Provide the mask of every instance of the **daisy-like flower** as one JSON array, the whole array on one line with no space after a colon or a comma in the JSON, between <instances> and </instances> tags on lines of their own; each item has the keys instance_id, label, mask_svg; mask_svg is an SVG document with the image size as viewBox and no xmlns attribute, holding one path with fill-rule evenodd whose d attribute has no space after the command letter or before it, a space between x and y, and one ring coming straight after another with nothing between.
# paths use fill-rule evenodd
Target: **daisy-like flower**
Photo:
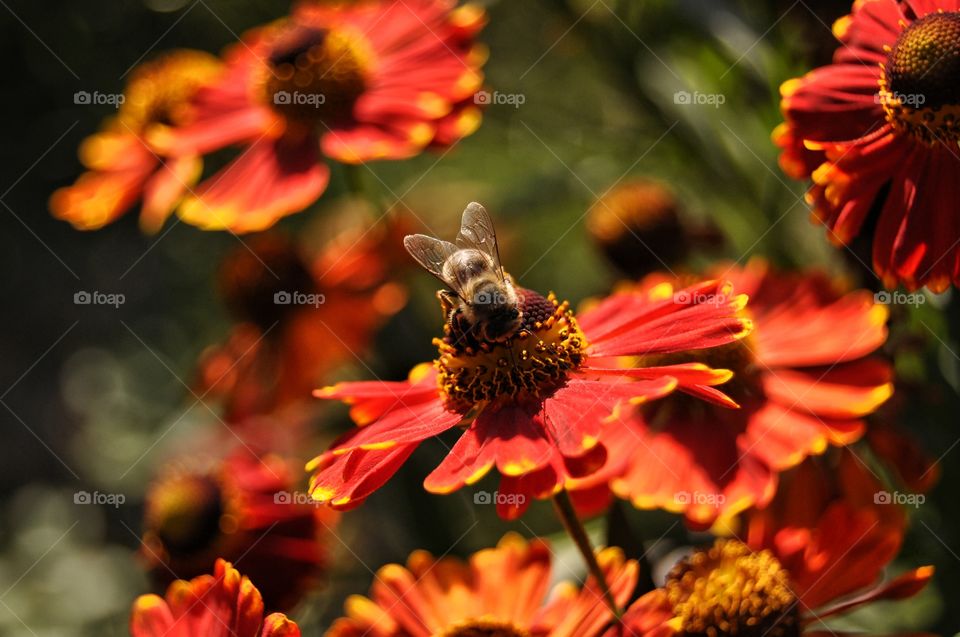
<instances>
[{"instance_id":1,"label":"daisy-like flower","mask_svg":"<svg viewBox=\"0 0 960 637\"><path fill-rule=\"evenodd\" d=\"M960 96L955 79L960 68L960 0L856 0L851 14L838 20L833 29L841 44L831 64L785 83L782 88L785 123L774 132L774 139L782 148L781 165L788 174L799 179L812 177L813 185L808 195L816 219L828 227L831 241L845 245L861 233L871 232L873 266L887 288L902 283L910 290L926 286L937 293L960 283L960 226L956 213L960 175Z\"/></svg>"},{"instance_id":2,"label":"daisy-like flower","mask_svg":"<svg viewBox=\"0 0 960 637\"><path fill-rule=\"evenodd\" d=\"M652 272L679 267L696 251L713 249L722 244L722 237L716 228L708 224L700 224L689 218L676 196L668 186L657 181L635 178L619 183L599 197L590 209L586 218L586 228L594 242L610 263L626 276L635 280Z\"/></svg>"},{"instance_id":3,"label":"daisy-like flower","mask_svg":"<svg viewBox=\"0 0 960 637\"><path fill-rule=\"evenodd\" d=\"M756 551L769 549L790 574L791 587L806 608L814 609L826 607L830 601L870 588L880 580L884 569L900 550L907 520L900 505L886 499L884 486L865 464L845 448L832 454L808 460L783 475L783 483L769 506L761 510L751 509L743 516L744 542Z\"/></svg>"},{"instance_id":4,"label":"daisy-like flower","mask_svg":"<svg viewBox=\"0 0 960 637\"><path fill-rule=\"evenodd\" d=\"M185 152L204 153L235 144L244 146L239 157L200 186L179 208L181 219L204 228L248 232L266 228L282 217L306 208L326 189L330 171L319 155L348 164L413 157L429 146L446 147L477 129L481 114L472 101L483 80L480 69L486 54L473 38L485 23L485 11L473 5L455 7L452 0L366 0L345 3L301 2L290 17L250 32L225 55L227 70L222 80L197 94L198 119L191 126L155 137L156 144Z\"/></svg>"},{"instance_id":5,"label":"daisy-like flower","mask_svg":"<svg viewBox=\"0 0 960 637\"><path fill-rule=\"evenodd\" d=\"M309 464L312 496L337 508L352 508L384 484L422 441L458 427L463 433L443 461L425 480L424 487L432 493L449 493L478 481L495 466L502 476L497 511L505 518L518 518L534 499L556 496L569 479L589 475L603 466L608 450L598 441L605 422L620 406L659 398L677 389L729 406L734 403L714 387L730 379L730 372L695 362L676 365L634 364L627 357L655 356L727 345L747 335L752 325L742 314L747 297L733 294L729 283L710 281L691 286L678 295L668 282L652 291L616 294L576 317L566 301L516 286L498 268L486 271L500 281L503 289L482 291L458 309L449 307L451 293L438 293L448 314L443 338L437 339L438 359L415 367L405 382L345 382L316 391L319 398L342 400L351 405L351 417L360 428L350 431ZM452 260L467 263L462 273L469 279L482 258L499 265L490 219L477 203L466 209L487 218L478 226L490 229L483 248L468 248ZM466 317L481 305L504 295L514 298L516 306L473 323ZM421 235L406 238L421 241L428 256L434 248L454 254L457 246ZM451 277L450 282L461 299L472 296ZM429 266L436 274L447 270L441 257ZM466 222L458 240L466 243L471 230ZM505 324L515 324L512 332L503 332ZM491 330L500 340L488 340Z\"/></svg>"},{"instance_id":6,"label":"daisy-like flower","mask_svg":"<svg viewBox=\"0 0 960 637\"><path fill-rule=\"evenodd\" d=\"M406 304L406 289L395 280L401 265L399 250L392 249L402 235L403 219L386 227L361 230L356 225L339 233L316 255L304 251L301 244L279 234L259 235L227 257L220 268L219 289L233 316L239 321L225 342L209 348L200 356L197 391L206 398L222 402L225 420L236 425L268 414L296 421L311 401L311 391L326 380L331 371L366 349L379 327Z\"/></svg>"},{"instance_id":7,"label":"daisy-like flower","mask_svg":"<svg viewBox=\"0 0 960 637\"><path fill-rule=\"evenodd\" d=\"M731 280L735 289L751 298L744 311L755 328L747 338L705 352L643 357L651 364L697 362L733 370L733 380L722 388L742 409L724 409L677 395L634 410L603 430L600 439L611 453L606 467L595 476L574 484L574 495L583 509L598 509L611 491L642 509L661 508L684 514L689 525L703 528L754 505L765 506L776 491L777 473L796 465L809 455L821 454L831 445L846 445L858 439L865 430L864 418L892 395L892 371L888 363L870 355L885 342L887 311L865 290L844 293L822 273L779 273L757 258L744 266L717 266L713 272ZM640 288L655 286L662 276L640 283Z\"/></svg>"},{"instance_id":8,"label":"daisy-like flower","mask_svg":"<svg viewBox=\"0 0 960 637\"><path fill-rule=\"evenodd\" d=\"M839 594L861 563L844 555L828 555L837 558L824 569L830 579L821 589L828 594L818 597L810 592L799 592L793 585L793 573L771 549L754 550L738 540L720 538L711 547L699 550L676 565L668 575L664 588L675 615L672 624L680 635L740 635L746 637L795 637L801 635L829 635L835 633L806 628L822 620L875 601L906 599L918 593L932 577L933 567L921 567L869 591L851 590L862 594L854 599L841 598ZM824 559L823 554L812 558Z\"/></svg>"},{"instance_id":9,"label":"daisy-like flower","mask_svg":"<svg viewBox=\"0 0 960 637\"><path fill-rule=\"evenodd\" d=\"M905 599L918 593L933 575L932 567L917 568L885 582L880 582L883 571L897 553L902 541L904 518L896 506L874 503L880 485L848 451L839 454L837 466L821 467L809 460L786 476L786 483L768 509L746 515L746 540L722 539L678 563L668 576L664 588L675 613L674 625L679 632L694 635L796 636L802 634L819 634L815 623L875 601Z\"/></svg>"},{"instance_id":10,"label":"daisy-like flower","mask_svg":"<svg viewBox=\"0 0 960 637\"><path fill-rule=\"evenodd\" d=\"M452 637L474 637L481 635L516 637L539 635L546 637L599 637L612 620L611 614L602 601L603 594L591 576L581 590L569 582L558 584L548 599L551 577L551 554L549 546L541 539L528 541L509 533L495 547L474 553L467 562L451 557L438 559L424 551L413 552L405 567L394 563L378 570L369 597L353 595L345 603L346 616L335 621L325 637L429 637L434 634ZM673 633L665 623L673 617L662 591L655 591L640 598L627 612L623 622L632 629L624 635L663 637ZM619 548L609 548L598 552L597 557L614 596L620 605L626 604L636 586L638 567L636 562L625 559Z\"/></svg>"},{"instance_id":11,"label":"daisy-like flower","mask_svg":"<svg viewBox=\"0 0 960 637\"><path fill-rule=\"evenodd\" d=\"M247 452L236 452L210 467L192 465L170 466L156 478L148 488L145 507L143 541L141 556L155 582L162 587L176 579L189 578L207 572L218 557L235 561L257 582L269 610L287 609L295 605L305 591L318 581L327 564L329 532L336 521L334 513L297 498L295 474L288 463L274 456L258 458Z\"/></svg>"},{"instance_id":12,"label":"daisy-like flower","mask_svg":"<svg viewBox=\"0 0 960 637\"><path fill-rule=\"evenodd\" d=\"M177 50L140 65L131 74L116 116L108 120L102 131L86 139L80 147L80 160L88 170L71 186L58 189L50 198L50 208L55 216L82 230L98 229L114 221L142 199L140 226L146 232L156 232L178 204L184 193L200 177L202 162L196 153L174 153L151 144L147 138L171 127L187 124L194 115L189 101L200 86L215 79L223 68L218 59L204 52L189 50Z\"/></svg>"},{"instance_id":13,"label":"daisy-like flower","mask_svg":"<svg viewBox=\"0 0 960 637\"><path fill-rule=\"evenodd\" d=\"M134 603L130 624L132 637L301 637L298 625L280 612L264 616L264 602L257 588L246 575L242 576L228 561L217 559L212 574L201 575L189 581L179 580L172 583L163 598L154 594L140 596Z\"/></svg>"}]
</instances>

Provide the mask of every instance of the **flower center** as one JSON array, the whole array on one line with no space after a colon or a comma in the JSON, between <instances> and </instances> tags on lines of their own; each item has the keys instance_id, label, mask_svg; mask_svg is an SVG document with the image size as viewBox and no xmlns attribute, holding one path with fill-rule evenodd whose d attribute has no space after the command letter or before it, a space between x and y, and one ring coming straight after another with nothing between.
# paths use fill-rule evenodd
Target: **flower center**
<instances>
[{"instance_id":1,"label":"flower center","mask_svg":"<svg viewBox=\"0 0 960 637\"><path fill-rule=\"evenodd\" d=\"M480 619L473 619L458 623L440 632L436 637L530 637L530 633L524 629L508 622Z\"/></svg>"},{"instance_id":2,"label":"flower center","mask_svg":"<svg viewBox=\"0 0 960 637\"><path fill-rule=\"evenodd\" d=\"M194 475L182 475L158 482L151 490L146 506L145 519L146 528L153 531L168 551L177 554L190 553L208 547L220 532L220 521L223 510L220 488L212 478Z\"/></svg>"},{"instance_id":3,"label":"flower center","mask_svg":"<svg viewBox=\"0 0 960 637\"><path fill-rule=\"evenodd\" d=\"M954 141L960 139L960 85L956 79L960 74L960 12L943 12L930 14L912 23L901 33L882 68L879 97L889 122L898 129L911 134L927 143Z\"/></svg>"},{"instance_id":4,"label":"flower center","mask_svg":"<svg viewBox=\"0 0 960 637\"><path fill-rule=\"evenodd\" d=\"M586 220L587 228L594 240L613 264L629 276L637 278L654 270L683 261L689 249L688 238L681 223L676 199L668 189L654 181L634 180L623 184L606 193L591 207Z\"/></svg>"},{"instance_id":5,"label":"flower center","mask_svg":"<svg viewBox=\"0 0 960 637\"><path fill-rule=\"evenodd\" d=\"M251 321L266 332L302 306L281 303L282 299L295 293L310 294L316 292L316 284L304 260L291 240L280 234L254 236L242 249L236 250L225 259L219 271L219 286L228 307L239 319Z\"/></svg>"},{"instance_id":6,"label":"flower center","mask_svg":"<svg viewBox=\"0 0 960 637\"><path fill-rule=\"evenodd\" d=\"M794 637L801 634L797 599L790 588L787 572L769 551L754 552L740 541L719 539L710 549L700 550L677 564L668 575L665 589L676 616L682 620L682 632L688 636L701 635L715 637L734 635L745 637Z\"/></svg>"},{"instance_id":7,"label":"flower center","mask_svg":"<svg viewBox=\"0 0 960 637\"><path fill-rule=\"evenodd\" d=\"M267 102L274 110L291 119L308 123L341 121L351 117L354 103L365 89L367 72L372 54L362 36L343 30L332 30L303 26L296 26L278 31L268 61L269 73L266 77L264 89Z\"/></svg>"},{"instance_id":8,"label":"flower center","mask_svg":"<svg viewBox=\"0 0 960 637\"><path fill-rule=\"evenodd\" d=\"M581 367L587 342L565 300L561 304L552 293L547 297L523 288L516 289L523 322L516 334L504 343L477 340L472 331L462 333L451 320L444 328L444 338L434 340L440 354L435 364L439 372L438 381L449 408L464 413L475 405L503 397L519 398L526 397L536 398L562 384L569 372Z\"/></svg>"},{"instance_id":9,"label":"flower center","mask_svg":"<svg viewBox=\"0 0 960 637\"><path fill-rule=\"evenodd\" d=\"M118 112L118 118L122 125L138 133L151 124L160 124L174 126L182 123L188 118L190 106L189 101L196 89L213 78L220 70L221 66L217 58L204 52L183 50L173 52L143 64L134 71L124 93L124 100Z\"/></svg>"}]
</instances>

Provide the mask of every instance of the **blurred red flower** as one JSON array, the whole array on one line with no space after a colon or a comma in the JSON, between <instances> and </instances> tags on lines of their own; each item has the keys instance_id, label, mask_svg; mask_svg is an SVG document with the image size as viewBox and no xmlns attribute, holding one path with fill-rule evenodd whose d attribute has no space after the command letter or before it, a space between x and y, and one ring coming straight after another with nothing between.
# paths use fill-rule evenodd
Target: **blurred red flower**
<instances>
[{"instance_id":1,"label":"blurred red flower","mask_svg":"<svg viewBox=\"0 0 960 637\"><path fill-rule=\"evenodd\" d=\"M832 63L785 83L781 90L785 123L774 132L774 140L782 149L781 166L793 178L814 180L807 199L813 204L813 216L828 227L831 241L845 245L862 232L872 234L873 267L888 288L901 283L910 289L926 286L937 293L960 283L960 224L956 215L960 162L958 152L960 101L956 78L960 68L960 52L955 45L960 35L960 0L872 0L854 2L852 13L834 23L834 32L841 43Z\"/></svg>"},{"instance_id":2,"label":"blurred red flower","mask_svg":"<svg viewBox=\"0 0 960 637\"><path fill-rule=\"evenodd\" d=\"M337 233L317 255L304 252L306 241L296 242L280 234L257 235L227 257L220 268L219 289L232 315L239 321L224 343L210 347L201 355L195 392L205 398L223 403L224 420L236 427L255 423L257 416L277 416L294 426L312 402L311 391L335 369L366 351L380 326L406 304L406 290L397 280L401 265L408 262L394 250L405 230L405 218L401 217L361 230L358 223Z\"/></svg>"},{"instance_id":3,"label":"blurred red flower","mask_svg":"<svg viewBox=\"0 0 960 637\"><path fill-rule=\"evenodd\" d=\"M58 189L51 197L49 206L54 216L69 222L77 229L86 230L98 229L116 220L139 200L143 200L140 223L145 232L157 232L185 193L200 176L202 163L196 152L178 153L173 149L156 147L148 138L171 127L187 124L195 114L189 101L200 86L215 79L223 67L217 58L201 51L175 50L140 65L131 72L115 117L108 120L102 131L85 139L80 149L80 160L88 170L71 186Z\"/></svg>"},{"instance_id":4,"label":"blurred red flower","mask_svg":"<svg viewBox=\"0 0 960 637\"><path fill-rule=\"evenodd\" d=\"M517 287L523 323L516 335L503 345L456 338L448 322L443 339L434 339L439 349L438 360L415 367L406 382L345 382L317 391L317 397L341 400L351 405L351 417L358 426L309 464L312 496L337 508L355 507L389 479L422 441L459 426L464 431L442 463L425 479L424 487L432 493L448 493L479 480L495 465L502 476L497 508L502 517L517 518L534 499L554 496L569 478L586 476L601 468L609 450L598 441L604 422L621 405L659 398L677 389L729 406L732 401L712 387L728 380L731 373L698 363L663 366L624 363L626 357L705 349L725 345L747 335L751 323L741 315L746 297L733 295L728 284L711 280L676 293L668 283L654 290L613 295L575 318L567 303Z\"/></svg>"},{"instance_id":5,"label":"blurred red flower","mask_svg":"<svg viewBox=\"0 0 960 637\"><path fill-rule=\"evenodd\" d=\"M134 603L130 625L132 637L300 637L301 633L297 625L281 613L274 613L264 617L264 603L258 590L247 576L243 576L228 562L218 558L214 566L213 574L201 575L189 581L180 580L172 583L163 598L153 594L140 596Z\"/></svg>"},{"instance_id":6,"label":"blurred red flower","mask_svg":"<svg viewBox=\"0 0 960 637\"><path fill-rule=\"evenodd\" d=\"M779 273L757 258L744 267L721 265L712 269L714 275L731 279L735 289L750 298L745 310L755 328L750 335L722 348L642 359L652 364L700 362L733 370L733 380L723 388L742 408L738 410L724 409L679 395L633 410L617 423L603 428L600 438L611 454L606 467L592 478L571 484L577 505L588 514L605 506L610 490L642 509L661 508L685 514L688 523L701 529L750 507L767 505L776 490L777 473L796 465L809 455L823 453L830 444L843 445L857 440L866 429L862 417L876 409L892 394L892 369L886 361L869 355L885 342L887 311L865 290L843 293L822 272ZM663 276L652 276L639 284L640 290L657 285Z\"/></svg>"},{"instance_id":7,"label":"blurred red flower","mask_svg":"<svg viewBox=\"0 0 960 637\"><path fill-rule=\"evenodd\" d=\"M612 620L599 588L591 576L580 590L570 582L558 584L548 602L547 596L551 582L551 549L545 541L538 539L527 541L514 534L508 534L493 548L474 553L466 563L456 558L436 558L422 550L410 555L406 567L394 563L381 568L376 575L370 598L354 594L345 603L346 616L335 621L328 632L328 637L406 637L498 635L504 637L535 635L546 637L599 637ZM663 623L672 617L661 590L644 596L633 605L625 618L633 635L663 637L674 632ZM597 553L597 558L616 601L622 606L629 601L637 581L638 563L626 559L618 548L609 548Z\"/></svg>"},{"instance_id":8,"label":"blurred red flower","mask_svg":"<svg viewBox=\"0 0 960 637\"><path fill-rule=\"evenodd\" d=\"M373 0L348 3L300 2L289 17L250 32L224 55L228 67L221 81L197 93L198 120L186 127L156 135L152 141L165 149L204 154L236 143L244 146L241 156L204 182L180 205L179 214L186 221L204 228L247 232L264 229L284 216L298 212L316 200L326 188L330 171L319 155L352 165L373 160L410 158L431 145L446 146L475 131L481 115L472 98L482 83L481 67L486 53L473 39L486 21L484 10L470 4L455 8L452 0Z\"/></svg>"},{"instance_id":9,"label":"blurred red flower","mask_svg":"<svg viewBox=\"0 0 960 637\"><path fill-rule=\"evenodd\" d=\"M168 466L149 486L145 505L143 542L140 554L155 582L162 587L177 579L189 578L208 571L218 556L241 564L245 572L255 579L269 610L285 610L291 608L322 574L328 563L328 542L336 522L336 514L305 499L306 495L296 490L297 482L291 465L275 456L256 457L247 451L238 451L210 466L203 466L198 462Z\"/></svg>"}]
</instances>

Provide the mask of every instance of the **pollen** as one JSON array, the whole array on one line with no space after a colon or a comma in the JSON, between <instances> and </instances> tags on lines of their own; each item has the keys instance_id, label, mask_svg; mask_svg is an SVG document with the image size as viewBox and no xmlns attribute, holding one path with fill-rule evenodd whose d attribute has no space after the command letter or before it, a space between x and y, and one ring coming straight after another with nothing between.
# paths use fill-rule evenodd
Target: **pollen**
<instances>
[{"instance_id":1,"label":"pollen","mask_svg":"<svg viewBox=\"0 0 960 637\"><path fill-rule=\"evenodd\" d=\"M435 364L438 370L438 383L446 399L448 408L465 413L475 406L502 399L536 399L561 385L571 371L578 369L584 361L587 342L567 302L559 302L552 293L545 297L533 291L518 288L519 305L523 315L523 323L515 335L505 343L493 343L477 340L471 333L458 331L453 321L445 326L444 337L434 341L440 352Z\"/></svg>"},{"instance_id":2,"label":"pollen","mask_svg":"<svg viewBox=\"0 0 960 637\"><path fill-rule=\"evenodd\" d=\"M740 541L719 539L712 547L698 551L677 564L666 578L665 590L684 634L690 636L725 637L735 635L746 637L794 637L800 634L798 601L790 586L787 572L768 550L754 552Z\"/></svg>"},{"instance_id":3,"label":"pollen","mask_svg":"<svg viewBox=\"0 0 960 637\"><path fill-rule=\"evenodd\" d=\"M439 637L530 637L530 632L509 622L481 618L463 621L456 624L439 633Z\"/></svg>"},{"instance_id":4,"label":"pollen","mask_svg":"<svg viewBox=\"0 0 960 637\"><path fill-rule=\"evenodd\" d=\"M333 30L299 26L291 28L281 28L277 31L264 76L264 98L269 106L282 115L294 121L306 123L324 122L330 124L350 118L355 102L365 89L368 70L372 60L372 54L368 44L361 34L344 30Z\"/></svg>"},{"instance_id":5,"label":"pollen","mask_svg":"<svg viewBox=\"0 0 960 637\"><path fill-rule=\"evenodd\" d=\"M906 27L891 50L885 63L881 65L880 88L878 98L884 109L888 121L899 130L912 135L928 144L954 142L960 139L960 85L955 81L960 71L960 12L941 12L927 15Z\"/></svg>"}]
</instances>

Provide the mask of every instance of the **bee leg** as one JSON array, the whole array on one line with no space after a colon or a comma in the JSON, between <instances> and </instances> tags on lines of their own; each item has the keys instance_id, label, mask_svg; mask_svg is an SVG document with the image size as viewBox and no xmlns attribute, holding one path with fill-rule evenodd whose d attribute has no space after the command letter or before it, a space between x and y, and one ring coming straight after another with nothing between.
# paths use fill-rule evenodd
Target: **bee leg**
<instances>
[{"instance_id":1,"label":"bee leg","mask_svg":"<svg viewBox=\"0 0 960 637\"><path fill-rule=\"evenodd\" d=\"M456 296L446 289L437 290L436 296L440 302L443 315L445 320L448 319L451 314L457 307Z\"/></svg>"}]
</instances>

